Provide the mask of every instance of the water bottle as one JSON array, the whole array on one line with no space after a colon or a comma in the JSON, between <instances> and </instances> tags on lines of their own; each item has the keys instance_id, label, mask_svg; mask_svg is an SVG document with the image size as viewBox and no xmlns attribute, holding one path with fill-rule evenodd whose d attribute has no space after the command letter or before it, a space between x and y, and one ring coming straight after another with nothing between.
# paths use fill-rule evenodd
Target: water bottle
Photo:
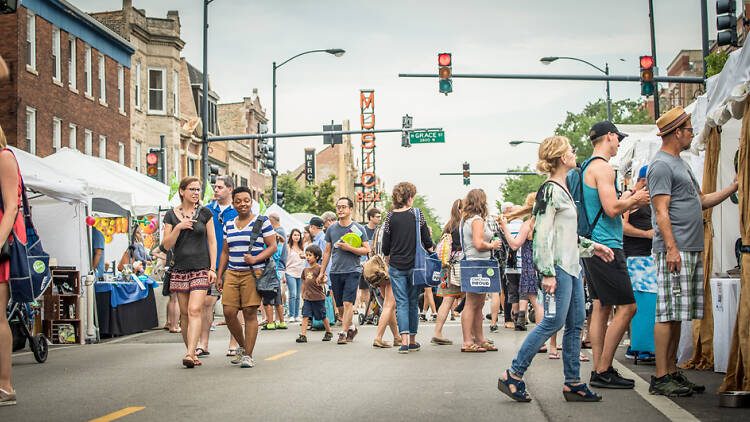
<instances>
[{"instance_id":1,"label":"water bottle","mask_svg":"<svg viewBox=\"0 0 750 422\"><path fill-rule=\"evenodd\" d=\"M545 308L546 316L551 317L555 317L556 313L556 306L555 295L552 293L547 293L545 296Z\"/></svg>"}]
</instances>

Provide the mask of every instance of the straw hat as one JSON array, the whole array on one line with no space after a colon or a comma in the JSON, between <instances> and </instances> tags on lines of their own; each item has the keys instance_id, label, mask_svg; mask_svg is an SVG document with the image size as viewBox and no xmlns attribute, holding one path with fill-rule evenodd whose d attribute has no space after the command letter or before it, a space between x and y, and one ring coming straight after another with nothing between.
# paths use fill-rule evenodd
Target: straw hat
<instances>
[{"instance_id":1,"label":"straw hat","mask_svg":"<svg viewBox=\"0 0 750 422\"><path fill-rule=\"evenodd\" d=\"M667 112L658 119L656 123L659 130L658 136L662 137L672 132L690 118L691 114L686 113L682 107L676 106Z\"/></svg>"}]
</instances>

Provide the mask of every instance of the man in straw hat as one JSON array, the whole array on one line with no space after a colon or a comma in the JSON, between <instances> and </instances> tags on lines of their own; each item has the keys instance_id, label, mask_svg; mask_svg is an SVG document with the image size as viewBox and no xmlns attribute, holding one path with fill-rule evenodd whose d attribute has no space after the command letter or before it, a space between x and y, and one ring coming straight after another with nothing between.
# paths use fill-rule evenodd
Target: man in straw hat
<instances>
[{"instance_id":1,"label":"man in straw hat","mask_svg":"<svg viewBox=\"0 0 750 422\"><path fill-rule=\"evenodd\" d=\"M662 146L648 166L647 183L651 198L654 226L653 248L657 269L657 296L656 321L654 330L656 363L655 374L651 378L650 393L671 396L685 396L705 391L705 387L690 382L676 367L681 321L703 318L703 272L702 253L704 246L702 210L717 206L739 188L736 179L730 186L711 194L703 194L696 179L689 166L679 157L681 152L689 149L694 135L689 115L679 106L670 110L657 120Z\"/></svg>"}]
</instances>

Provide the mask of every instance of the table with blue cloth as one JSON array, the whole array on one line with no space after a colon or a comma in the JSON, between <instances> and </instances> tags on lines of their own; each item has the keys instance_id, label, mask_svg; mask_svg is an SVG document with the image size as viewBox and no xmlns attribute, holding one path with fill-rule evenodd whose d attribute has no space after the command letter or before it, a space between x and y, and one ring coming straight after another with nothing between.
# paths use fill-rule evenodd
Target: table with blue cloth
<instances>
[{"instance_id":1,"label":"table with blue cloth","mask_svg":"<svg viewBox=\"0 0 750 422\"><path fill-rule=\"evenodd\" d=\"M157 282L147 276L138 276L143 288L133 281L118 283L95 283L96 305L100 335L107 337L120 336L144 331L158 326L158 320L154 289L158 286Z\"/></svg>"}]
</instances>

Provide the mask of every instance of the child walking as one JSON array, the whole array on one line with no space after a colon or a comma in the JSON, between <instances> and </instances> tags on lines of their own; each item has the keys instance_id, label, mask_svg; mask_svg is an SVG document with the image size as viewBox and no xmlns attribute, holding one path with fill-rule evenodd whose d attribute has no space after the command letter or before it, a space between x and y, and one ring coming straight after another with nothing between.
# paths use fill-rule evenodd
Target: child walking
<instances>
[{"instance_id":1,"label":"child walking","mask_svg":"<svg viewBox=\"0 0 750 422\"><path fill-rule=\"evenodd\" d=\"M301 333L296 340L297 343L307 343L306 331L311 318L322 320L326 331L322 341L330 341L332 337L329 321L326 316L325 301L326 296L324 291L323 286L327 280L324 274L322 283L318 284L318 277L321 271L321 267L318 263L322 255L321 249L315 245L311 245L306 248L305 255L309 266L303 270L302 275L303 280L301 294L303 300L302 315Z\"/></svg>"}]
</instances>

